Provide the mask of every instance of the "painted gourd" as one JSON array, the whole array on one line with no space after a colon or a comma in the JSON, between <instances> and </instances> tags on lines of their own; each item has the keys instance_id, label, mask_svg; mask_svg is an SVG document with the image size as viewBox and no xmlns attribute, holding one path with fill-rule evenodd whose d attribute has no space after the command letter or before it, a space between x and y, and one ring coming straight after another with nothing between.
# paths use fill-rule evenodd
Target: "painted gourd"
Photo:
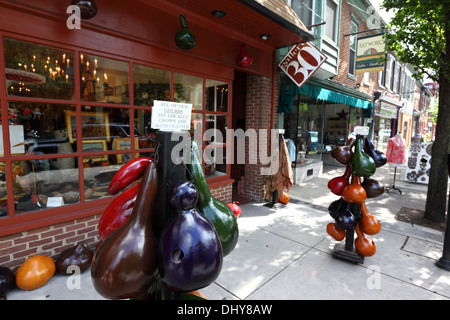
<instances>
[{"instance_id":1,"label":"painted gourd","mask_svg":"<svg viewBox=\"0 0 450 320\"><path fill-rule=\"evenodd\" d=\"M286 204L290 201L290 197L287 192L283 191L279 196L278 198L278 202L283 203L281 204Z\"/></svg>"},{"instance_id":2,"label":"painted gourd","mask_svg":"<svg viewBox=\"0 0 450 320\"><path fill-rule=\"evenodd\" d=\"M50 280L54 274L56 269L55 263L53 259L47 256L41 255L32 255L17 269L16 274L16 286L24 290L33 290L38 288L42 286Z\"/></svg>"},{"instance_id":3,"label":"painted gourd","mask_svg":"<svg viewBox=\"0 0 450 320\"><path fill-rule=\"evenodd\" d=\"M337 200L333 201L329 206L328 208L328 212L333 219L335 219L335 218L340 211L345 202L342 198L342 197Z\"/></svg>"},{"instance_id":4,"label":"painted gourd","mask_svg":"<svg viewBox=\"0 0 450 320\"><path fill-rule=\"evenodd\" d=\"M154 281L157 275L157 251L158 243L153 231L154 217L154 207L158 186L156 163L152 161L147 167L140 184L139 190L132 214L126 222L102 241L96 250L91 266L91 276L95 289L104 297L110 299L123 299L135 297L144 294Z\"/></svg>"},{"instance_id":5,"label":"painted gourd","mask_svg":"<svg viewBox=\"0 0 450 320\"><path fill-rule=\"evenodd\" d=\"M342 241L345 238L346 232L345 230L340 228L334 223L331 223L327 224L327 233L331 236L336 240L338 241Z\"/></svg>"},{"instance_id":6,"label":"painted gourd","mask_svg":"<svg viewBox=\"0 0 450 320\"><path fill-rule=\"evenodd\" d=\"M196 143L193 139L191 142L191 163L187 163L186 165L192 176L193 181L198 191L199 196L197 206L198 210L213 224L218 234L221 241L224 256L228 255L236 246L238 239L239 233L237 221L231 209L223 202L213 197L210 192L203 170L200 153Z\"/></svg>"},{"instance_id":7,"label":"painted gourd","mask_svg":"<svg viewBox=\"0 0 450 320\"><path fill-rule=\"evenodd\" d=\"M10 269L6 267L0 266L0 298L5 296L14 288L15 282L15 277L14 272Z\"/></svg>"},{"instance_id":8,"label":"painted gourd","mask_svg":"<svg viewBox=\"0 0 450 320\"><path fill-rule=\"evenodd\" d=\"M336 177L330 180L327 185L331 192L337 195L341 195L344 188L349 185L349 178L351 174L351 169L350 165L347 165L346 168L345 172L342 176Z\"/></svg>"},{"instance_id":9,"label":"painted gourd","mask_svg":"<svg viewBox=\"0 0 450 320\"><path fill-rule=\"evenodd\" d=\"M128 162L119 169L114 176L108 188L108 192L110 195L114 195L121 191L130 184L137 179L143 175L147 167L152 161L152 159L147 157L139 157Z\"/></svg>"},{"instance_id":10,"label":"painted gourd","mask_svg":"<svg viewBox=\"0 0 450 320\"><path fill-rule=\"evenodd\" d=\"M344 165L348 165L351 161L353 157L353 153L352 148L354 145L356 141L354 139L350 139L347 146L342 146L336 147L331 151L331 155L335 160Z\"/></svg>"},{"instance_id":11,"label":"painted gourd","mask_svg":"<svg viewBox=\"0 0 450 320\"><path fill-rule=\"evenodd\" d=\"M181 181L174 184L170 189L168 193L169 204L177 210L177 215L166 225L160 237L158 250L159 270L162 281L167 285L170 290L184 292L194 291L207 286L217 279L222 268L223 256L221 242L213 225L206 217L199 213L195 207L198 199L198 193L194 184L189 181Z\"/></svg>"},{"instance_id":12,"label":"painted gourd","mask_svg":"<svg viewBox=\"0 0 450 320\"><path fill-rule=\"evenodd\" d=\"M175 38L175 42L178 47L184 50L188 50L194 48L196 44L196 40L194 35L188 28L187 22L185 17L181 14L180 17L181 29L176 33Z\"/></svg>"},{"instance_id":13,"label":"painted gourd","mask_svg":"<svg viewBox=\"0 0 450 320\"><path fill-rule=\"evenodd\" d=\"M336 216L335 218L335 222L338 227L342 229L348 230L352 230L355 228L356 220L353 214L350 210L350 203L345 203L342 207L342 208Z\"/></svg>"},{"instance_id":14,"label":"painted gourd","mask_svg":"<svg viewBox=\"0 0 450 320\"><path fill-rule=\"evenodd\" d=\"M353 176L353 180L351 184L344 188L343 192L342 193L342 197L346 202L355 203L360 203L366 200L367 195L365 190L361 185L359 176Z\"/></svg>"},{"instance_id":15,"label":"painted gourd","mask_svg":"<svg viewBox=\"0 0 450 320\"><path fill-rule=\"evenodd\" d=\"M377 218L376 218L368 212L368 209L364 201L360 204L361 208L361 211L362 215L360 220L359 222L360 230L364 233L370 235L378 234L381 229L381 227L380 223Z\"/></svg>"},{"instance_id":16,"label":"painted gourd","mask_svg":"<svg viewBox=\"0 0 450 320\"><path fill-rule=\"evenodd\" d=\"M236 60L236 64L240 67L248 67L252 65L252 57L246 53L246 46L245 44L241 44L240 50L240 54L238 56Z\"/></svg>"},{"instance_id":17,"label":"painted gourd","mask_svg":"<svg viewBox=\"0 0 450 320\"><path fill-rule=\"evenodd\" d=\"M362 187L366 190L367 198L374 198L379 196L384 193L385 189L384 185L377 181L377 180L367 177L365 177L362 183L361 182Z\"/></svg>"},{"instance_id":18,"label":"painted gourd","mask_svg":"<svg viewBox=\"0 0 450 320\"><path fill-rule=\"evenodd\" d=\"M355 150L351 161L352 171L353 175L360 176L371 176L375 173L376 167L374 160L366 153L363 150L363 138L357 138L356 141Z\"/></svg>"},{"instance_id":19,"label":"painted gourd","mask_svg":"<svg viewBox=\"0 0 450 320\"><path fill-rule=\"evenodd\" d=\"M231 203L227 203L227 205L232 211L235 217L238 218L241 214L241 209L238 204L240 203L238 201L234 201Z\"/></svg>"},{"instance_id":20,"label":"painted gourd","mask_svg":"<svg viewBox=\"0 0 450 320\"><path fill-rule=\"evenodd\" d=\"M93 255L92 251L85 247L83 243L79 243L75 246L67 249L62 252L57 259L55 263L57 272L64 275L71 274L75 271L70 268L74 265L80 269L76 270L82 272L89 268L92 261Z\"/></svg>"},{"instance_id":21,"label":"painted gourd","mask_svg":"<svg viewBox=\"0 0 450 320\"><path fill-rule=\"evenodd\" d=\"M356 228L357 237L355 240L355 248L359 255L366 257L373 256L376 252L376 246L372 239L364 235L364 233L360 230L359 225L359 223L357 223Z\"/></svg>"},{"instance_id":22,"label":"painted gourd","mask_svg":"<svg viewBox=\"0 0 450 320\"><path fill-rule=\"evenodd\" d=\"M139 185L136 185L128 189L123 192L112 201L107 207L99 220L98 228L99 232L100 239L104 240L108 235L121 226L128 220L133 210L136 200L139 189Z\"/></svg>"},{"instance_id":23,"label":"painted gourd","mask_svg":"<svg viewBox=\"0 0 450 320\"><path fill-rule=\"evenodd\" d=\"M80 12L81 18L87 20L93 18L97 13L97 8L96 4L94 0L72 0L70 4L75 5L80 8Z\"/></svg>"},{"instance_id":24,"label":"painted gourd","mask_svg":"<svg viewBox=\"0 0 450 320\"><path fill-rule=\"evenodd\" d=\"M383 152L376 150L370 138L366 137L364 141L364 149L367 154L373 159L377 168L382 166L386 164L387 162L387 158L385 154Z\"/></svg>"}]
</instances>

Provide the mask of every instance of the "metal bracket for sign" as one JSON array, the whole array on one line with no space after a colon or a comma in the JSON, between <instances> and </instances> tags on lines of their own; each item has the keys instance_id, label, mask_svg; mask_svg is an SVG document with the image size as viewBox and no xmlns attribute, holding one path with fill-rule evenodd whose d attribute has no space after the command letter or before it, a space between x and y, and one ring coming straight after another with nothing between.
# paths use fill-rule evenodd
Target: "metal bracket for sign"
<instances>
[{"instance_id":1,"label":"metal bracket for sign","mask_svg":"<svg viewBox=\"0 0 450 320\"><path fill-rule=\"evenodd\" d=\"M335 257L342 260L357 264L364 264L364 257L357 253L353 246L354 240L354 229L350 230L346 230L345 246L340 243L336 244L331 254Z\"/></svg>"}]
</instances>

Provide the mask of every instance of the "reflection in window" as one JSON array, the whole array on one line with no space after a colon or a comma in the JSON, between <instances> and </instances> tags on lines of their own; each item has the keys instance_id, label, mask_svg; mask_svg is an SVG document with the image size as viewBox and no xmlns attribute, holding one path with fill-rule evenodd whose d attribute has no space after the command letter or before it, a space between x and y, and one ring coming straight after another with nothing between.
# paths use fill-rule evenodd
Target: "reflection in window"
<instances>
[{"instance_id":1,"label":"reflection in window","mask_svg":"<svg viewBox=\"0 0 450 320\"><path fill-rule=\"evenodd\" d=\"M170 71L134 64L133 67L134 95L134 104L141 106L152 106L154 100L170 101Z\"/></svg>"},{"instance_id":2,"label":"reflection in window","mask_svg":"<svg viewBox=\"0 0 450 320\"><path fill-rule=\"evenodd\" d=\"M4 43L5 67L6 86L8 95L40 98L74 100L74 77L73 54L71 51L62 50L42 45L39 45L28 42L5 38Z\"/></svg>"},{"instance_id":3,"label":"reflection in window","mask_svg":"<svg viewBox=\"0 0 450 320\"><path fill-rule=\"evenodd\" d=\"M14 184L14 197L17 201L16 206L17 213L64 206L81 202L80 201L78 168L74 168L60 169L53 166L50 159L42 159L38 160L18 161L12 163ZM61 158L61 160L70 160L70 163L77 163L76 158Z\"/></svg>"},{"instance_id":4,"label":"reflection in window","mask_svg":"<svg viewBox=\"0 0 450 320\"><path fill-rule=\"evenodd\" d=\"M154 148L156 144L148 140L145 136L145 128L147 127L149 137L154 139L155 137L156 130L151 128L151 114L150 110L144 110L138 109L134 111L135 135L138 139L138 149L150 148ZM151 154L147 152L148 153L141 153L142 156L148 156Z\"/></svg>"},{"instance_id":5,"label":"reflection in window","mask_svg":"<svg viewBox=\"0 0 450 320\"><path fill-rule=\"evenodd\" d=\"M97 107L83 106L81 114L81 134L83 142L83 152L101 152L111 150L124 150L125 147L130 148L131 140L130 130L129 109ZM75 142L77 138L76 114L70 114L67 119L70 129L70 139Z\"/></svg>"},{"instance_id":6,"label":"reflection in window","mask_svg":"<svg viewBox=\"0 0 450 320\"><path fill-rule=\"evenodd\" d=\"M189 103L193 103L193 110L201 110L203 102L203 78L179 73L174 73L174 101L176 102Z\"/></svg>"},{"instance_id":7,"label":"reflection in window","mask_svg":"<svg viewBox=\"0 0 450 320\"><path fill-rule=\"evenodd\" d=\"M207 147L204 152L205 170L205 176L208 178L223 176L227 174L227 161L226 163L227 147Z\"/></svg>"},{"instance_id":8,"label":"reflection in window","mask_svg":"<svg viewBox=\"0 0 450 320\"><path fill-rule=\"evenodd\" d=\"M110 59L81 53L79 58L80 62L81 99L87 101L102 102L107 103L128 104L129 102L129 63Z\"/></svg>"},{"instance_id":9,"label":"reflection in window","mask_svg":"<svg viewBox=\"0 0 450 320\"><path fill-rule=\"evenodd\" d=\"M117 171L118 167L112 164L112 160L117 157L117 155L105 156L91 156L83 157L83 172L85 184L84 185L84 193L86 201L95 200L102 198L109 197L107 190L114 175ZM131 158L130 154L121 154L122 160ZM106 159L111 159L111 162L104 160ZM96 161L100 159L100 162ZM115 163L118 160L114 160ZM103 157L103 159L99 158Z\"/></svg>"},{"instance_id":10,"label":"reflection in window","mask_svg":"<svg viewBox=\"0 0 450 320\"><path fill-rule=\"evenodd\" d=\"M205 133L204 137L207 144L212 143L219 144L226 143L227 133L226 131L228 127L228 116L223 115L219 115L207 114L206 116Z\"/></svg>"},{"instance_id":11,"label":"reflection in window","mask_svg":"<svg viewBox=\"0 0 450 320\"><path fill-rule=\"evenodd\" d=\"M20 156L26 154L42 155L43 154L53 154L72 153L75 151L69 141L66 120L66 114L71 112L75 113L75 106L40 103L10 102L8 104L11 153L14 156ZM3 141L0 141L1 146L0 149L3 150ZM52 162L57 162L57 159L52 159ZM71 168L75 164L70 164Z\"/></svg>"},{"instance_id":12,"label":"reflection in window","mask_svg":"<svg viewBox=\"0 0 450 320\"><path fill-rule=\"evenodd\" d=\"M206 79L206 101L205 108L207 111L228 112L228 83L223 82L214 80Z\"/></svg>"}]
</instances>

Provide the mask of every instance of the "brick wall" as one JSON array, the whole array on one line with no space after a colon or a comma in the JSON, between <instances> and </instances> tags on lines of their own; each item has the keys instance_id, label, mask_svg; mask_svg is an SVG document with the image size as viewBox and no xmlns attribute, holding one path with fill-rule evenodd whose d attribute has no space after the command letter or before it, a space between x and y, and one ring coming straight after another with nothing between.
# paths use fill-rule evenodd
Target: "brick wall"
<instances>
[{"instance_id":1,"label":"brick wall","mask_svg":"<svg viewBox=\"0 0 450 320\"><path fill-rule=\"evenodd\" d=\"M272 78L249 74L247 76L246 117L246 129L255 129L257 134L261 128L266 130L271 129L272 91ZM262 165L261 165L257 154L249 154L249 140L246 143L246 161L247 163L245 167L245 196L251 199L259 201L263 200L264 196L264 184L263 177L260 172ZM268 134L267 147L268 149L270 145L270 134ZM253 162L257 164L249 164Z\"/></svg>"},{"instance_id":2,"label":"brick wall","mask_svg":"<svg viewBox=\"0 0 450 320\"><path fill-rule=\"evenodd\" d=\"M216 187L210 188L211 193L213 197L226 203L231 203L232 201L232 184L226 184Z\"/></svg>"},{"instance_id":3,"label":"brick wall","mask_svg":"<svg viewBox=\"0 0 450 320\"><path fill-rule=\"evenodd\" d=\"M101 214L85 218L74 220L45 227L14 234L0 238L0 265L14 269L23 263L30 254L40 254L52 257L56 260L61 252L68 248L75 246L78 242L83 242L85 246L93 250L99 241L98 228L98 224ZM231 202L232 196L232 184L226 184L211 189L212 196L226 203Z\"/></svg>"},{"instance_id":4,"label":"brick wall","mask_svg":"<svg viewBox=\"0 0 450 320\"><path fill-rule=\"evenodd\" d=\"M11 268L17 267L24 262L30 254L40 254L50 256L56 259L63 250L74 246L81 241L89 248L94 249L99 240L97 225L101 215L96 215L90 217L84 218L36 229L14 234L0 238L0 265Z\"/></svg>"}]
</instances>

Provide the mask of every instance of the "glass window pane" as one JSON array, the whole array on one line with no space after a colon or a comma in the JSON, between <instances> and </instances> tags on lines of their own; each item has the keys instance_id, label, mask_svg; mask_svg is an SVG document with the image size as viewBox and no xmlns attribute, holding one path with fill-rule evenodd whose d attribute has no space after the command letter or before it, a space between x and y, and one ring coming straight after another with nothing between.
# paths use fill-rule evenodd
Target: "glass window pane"
<instances>
[{"instance_id":1,"label":"glass window pane","mask_svg":"<svg viewBox=\"0 0 450 320\"><path fill-rule=\"evenodd\" d=\"M207 145L212 143L217 144L221 144L226 143L227 136L226 131L228 127L228 116L223 115L207 114L206 116L205 133L204 138Z\"/></svg>"},{"instance_id":2,"label":"glass window pane","mask_svg":"<svg viewBox=\"0 0 450 320\"><path fill-rule=\"evenodd\" d=\"M74 79L73 52L42 45L39 45L28 42L5 38L4 43L5 67L6 86L8 95L54 99L74 100L74 92L75 90Z\"/></svg>"},{"instance_id":3,"label":"glass window pane","mask_svg":"<svg viewBox=\"0 0 450 320\"><path fill-rule=\"evenodd\" d=\"M14 181L14 198L16 201L16 213L28 212L47 208L56 207L79 203L80 201L78 168L59 169L51 165L51 159L39 159L41 160L20 161L12 162ZM65 159L70 159L70 163L77 163L76 158L62 158Z\"/></svg>"},{"instance_id":4,"label":"glass window pane","mask_svg":"<svg viewBox=\"0 0 450 320\"><path fill-rule=\"evenodd\" d=\"M5 162L0 162L0 218L3 217L8 217L7 198L6 175ZM17 186L14 180L14 188L18 187Z\"/></svg>"},{"instance_id":5,"label":"glass window pane","mask_svg":"<svg viewBox=\"0 0 450 320\"><path fill-rule=\"evenodd\" d=\"M203 114L199 113L192 113L191 116L191 125L190 134L192 138L193 136L199 146L200 147L202 147L203 127Z\"/></svg>"},{"instance_id":6,"label":"glass window pane","mask_svg":"<svg viewBox=\"0 0 450 320\"><path fill-rule=\"evenodd\" d=\"M66 114L71 113L75 113L75 106L39 103L8 102L8 111L10 115L9 122L11 152L13 156L18 156L26 154L51 154L74 153L73 146L69 140L66 119ZM57 163L58 159L52 159L51 164L60 167ZM74 163L69 165L74 168ZM1 145L4 141L0 141Z\"/></svg>"},{"instance_id":7,"label":"glass window pane","mask_svg":"<svg viewBox=\"0 0 450 320\"><path fill-rule=\"evenodd\" d=\"M134 104L141 106L152 106L154 100L170 101L170 71L134 64L133 67L134 95Z\"/></svg>"},{"instance_id":8,"label":"glass window pane","mask_svg":"<svg viewBox=\"0 0 450 320\"><path fill-rule=\"evenodd\" d=\"M226 157L227 147L207 147L204 152L205 170L205 176L208 178L218 177L223 176L227 174L227 168Z\"/></svg>"},{"instance_id":9,"label":"glass window pane","mask_svg":"<svg viewBox=\"0 0 450 320\"><path fill-rule=\"evenodd\" d=\"M193 103L193 110L201 110L203 103L203 78L179 73L174 73L174 102Z\"/></svg>"},{"instance_id":10,"label":"glass window pane","mask_svg":"<svg viewBox=\"0 0 450 320\"><path fill-rule=\"evenodd\" d=\"M206 79L206 83L205 96L206 94L205 108L207 111L228 112L228 83L214 80Z\"/></svg>"},{"instance_id":11,"label":"glass window pane","mask_svg":"<svg viewBox=\"0 0 450 320\"><path fill-rule=\"evenodd\" d=\"M83 141L83 152L95 152L111 150L122 150L126 147L130 148L131 141L130 130L129 109L117 108L96 107L84 106L81 110L81 134ZM69 137L70 141L76 141L77 137L76 124L76 113L70 113L68 122L69 132ZM95 148L95 151L88 151L91 147Z\"/></svg>"},{"instance_id":12,"label":"glass window pane","mask_svg":"<svg viewBox=\"0 0 450 320\"><path fill-rule=\"evenodd\" d=\"M110 183L114 175L118 169L117 165L112 165L117 161L115 159L117 155L101 155L99 156L91 156L83 157L83 168L84 182L85 190L84 188L85 201L97 200L98 199L108 197L110 196L107 191ZM126 162L131 158L130 154L121 154L122 159Z\"/></svg>"},{"instance_id":13,"label":"glass window pane","mask_svg":"<svg viewBox=\"0 0 450 320\"><path fill-rule=\"evenodd\" d=\"M80 79L81 99L87 101L91 101L108 103L127 104L129 103L129 63L81 53L79 58L80 62Z\"/></svg>"},{"instance_id":14,"label":"glass window pane","mask_svg":"<svg viewBox=\"0 0 450 320\"><path fill-rule=\"evenodd\" d=\"M138 145L139 149L150 148L155 148L155 143L147 139L145 135L145 127L147 127L148 132L147 132L150 138L155 138L156 129L151 129L151 112L149 109L143 110L144 109L139 109L134 111L135 135L138 140ZM148 156L151 154L148 152L144 153L141 153L141 156Z\"/></svg>"},{"instance_id":15,"label":"glass window pane","mask_svg":"<svg viewBox=\"0 0 450 320\"><path fill-rule=\"evenodd\" d=\"M332 0L327 0L326 5L326 18L327 22L325 26L325 35L330 39L334 41L336 41L336 34L335 30L336 26L336 22L337 4Z\"/></svg>"}]
</instances>

